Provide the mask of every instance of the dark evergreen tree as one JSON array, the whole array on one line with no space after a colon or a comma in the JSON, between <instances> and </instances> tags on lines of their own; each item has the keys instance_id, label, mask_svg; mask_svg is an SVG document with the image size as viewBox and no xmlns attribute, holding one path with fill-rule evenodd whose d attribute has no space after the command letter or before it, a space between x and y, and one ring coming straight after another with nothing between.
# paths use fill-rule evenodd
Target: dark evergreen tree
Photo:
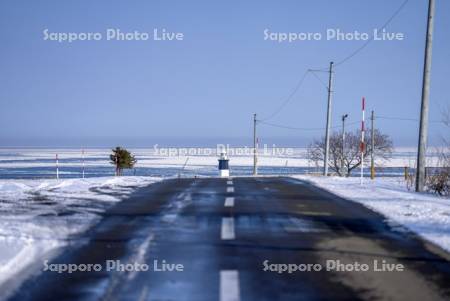
<instances>
[{"instance_id":1,"label":"dark evergreen tree","mask_svg":"<svg viewBox=\"0 0 450 301\"><path fill-rule=\"evenodd\" d=\"M110 156L110 163L114 165L115 167L115 172L116 176L121 176L123 171L123 169L128 169L133 168L135 164L137 161L133 155L127 150L123 148L119 147L114 148L116 149L112 149L112 153L113 152Z\"/></svg>"}]
</instances>

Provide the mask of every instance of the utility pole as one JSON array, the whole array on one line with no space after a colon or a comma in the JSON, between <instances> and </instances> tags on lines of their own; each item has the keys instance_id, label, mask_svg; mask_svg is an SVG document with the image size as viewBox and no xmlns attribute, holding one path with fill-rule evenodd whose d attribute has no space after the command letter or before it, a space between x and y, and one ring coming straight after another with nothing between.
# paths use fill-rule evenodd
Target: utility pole
<instances>
[{"instance_id":1,"label":"utility pole","mask_svg":"<svg viewBox=\"0 0 450 301\"><path fill-rule=\"evenodd\" d=\"M332 91L333 69L333 62L330 62L329 73L328 92L327 113L326 127L325 144L324 166L323 173L324 176L328 176L328 167L329 147L329 142L330 138L329 137L330 133L331 121L331 113L332 95Z\"/></svg>"},{"instance_id":2,"label":"utility pole","mask_svg":"<svg viewBox=\"0 0 450 301\"><path fill-rule=\"evenodd\" d=\"M434 19L435 1L433 0L429 0L428 15L427 26L426 41L424 63L423 73L422 92L420 122L419 134L418 151L417 161L416 182L416 191L420 192L424 190L425 182L426 154L428 130L429 93L430 85L431 60L432 58L432 44Z\"/></svg>"},{"instance_id":3,"label":"utility pole","mask_svg":"<svg viewBox=\"0 0 450 301\"><path fill-rule=\"evenodd\" d=\"M256 130L257 118L257 114L254 114L254 119L253 139L253 175L256 176L257 174L257 143Z\"/></svg>"},{"instance_id":4,"label":"utility pole","mask_svg":"<svg viewBox=\"0 0 450 301\"><path fill-rule=\"evenodd\" d=\"M345 121L348 116L348 114L346 114L342 116L342 149L341 166L341 173L345 173L344 169L345 167L344 163L345 153Z\"/></svg>"},{"instance_id":5,"label":"utility pole","mask_svg":"<svg viewBox=\"0 0 450 301\"><path fill-rule=\"evenodd\" d=\"M375 177L374 156L375 148L375 138L374 123L374 119L375 119L374 115L374 111L372 109L371 114L371 177L372 181Z\"/></svg>"}]
</instances>

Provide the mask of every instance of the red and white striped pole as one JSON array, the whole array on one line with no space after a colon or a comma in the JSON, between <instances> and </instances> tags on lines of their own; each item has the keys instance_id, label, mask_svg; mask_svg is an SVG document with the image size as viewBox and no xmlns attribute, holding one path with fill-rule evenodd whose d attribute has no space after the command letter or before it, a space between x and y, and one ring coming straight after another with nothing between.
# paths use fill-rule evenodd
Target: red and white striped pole
<instances>
[{"instance_id":1,"label":"red and white striped pole","mask_svg":"<svg viewBox=\"0 0 450 301\"><path fill-rule=\"evenodd\" d=\"M56 179L59 179L59 164L58 155L57 153L55 159L56 157Z\"/></svg>"},{"instance_id":2,"label":"red and white striped pole","mask_svg":"<svg viewBox=\"0 0 450 301\"><path fill-rule=\"evenodd\" d=\"M365 130L365 99L363 96L362 101L362 114L361 133L361 141L360 145L361 157L361 163L360 180L361 186L363 183L363 177L364 159L365 141L364 142Z\"/></svg>"}]
</instances>

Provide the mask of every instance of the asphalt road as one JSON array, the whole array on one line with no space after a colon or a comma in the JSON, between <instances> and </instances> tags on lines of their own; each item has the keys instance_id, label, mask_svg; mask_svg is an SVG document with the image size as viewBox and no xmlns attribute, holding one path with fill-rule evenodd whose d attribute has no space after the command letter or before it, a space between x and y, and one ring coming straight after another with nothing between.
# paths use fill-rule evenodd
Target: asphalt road
<instances>
[{"instance_id":1,"label":"asphalt road","mask_svg":"<svg viewBox=\"0 0 450 301\"><path fill-rule=\"evenodd\" d=\"M304 182L288 178L262 177L223 179L213 178L168 180L140 189L131 197L107 211L100 222L86 234L72 239L73 243L59 256L52 260L52 264L100 265L101 271L61 273L53 271L44 271L28 279L10 300L219 300L223 301L242 300L450 300L450 262L447 254L398 226L387 223L384 218L360 205L340 198ZM122 265L107 272L107 260L119 260ZM159 270L164 267L167 271L155 271L155 260Z\"/></svg>"}]
</instances>

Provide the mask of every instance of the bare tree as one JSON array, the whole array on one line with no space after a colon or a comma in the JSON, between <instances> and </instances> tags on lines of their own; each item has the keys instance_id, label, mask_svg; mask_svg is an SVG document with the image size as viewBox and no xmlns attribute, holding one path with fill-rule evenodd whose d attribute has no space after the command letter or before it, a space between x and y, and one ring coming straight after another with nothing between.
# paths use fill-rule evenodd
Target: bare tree
<instances>
[{"instance_id":1,"label":"bare tree","mask_svg":"<svg viewBox=\"0 0 450 301\"><path fill-rule=\"evenodd\" d=\"M338 132L334 132L330 137L330 159L328 163L331 169L341 176L349 176L353 170L361 165L360 141L361 133L358 129L357 131L347 133L345 139L345 148L342 147L342 133ZM375 141L374 146L374 157L380 159L387 159L391 156L393 148L393 143L389 136L380 132L379 130L374 130ZM313 141L308 147L307 154L308 158L317 164L321 163L323 164L325 148L325 139L323 136L322 139ZM364 153L365 162L370 160L370 155L372 151L370 143L368 143L365 148ZM371 134L370 131L366 137L365 141L371 141Z\"/></svg>"},{"instance_id":2,"label":"bare tree","mask_svg":"<svg viewBox=\"0 0 450 301\"><path fill-rule=\"evenodd\" d=\"M446 126L450 128L450 106L448 106L443 110L442 115L442 121Z\"/></svg>"},{"instance_id":3,"label":"bare tree","mask_svg":"<svg viewBox=\"0 0 450 301\"><path fill-rule=\"evenodd\" d=\"M446 106L448 107L442 111L442 122L449 130L447 132L447 136L442 137L442 146L437 148L437 151L439 155L438 167L436 172L427 177L427 189L440 195L450 195L450 140L448 134L450 131L450 106Z\"/></svg>"},{"instance_id":4,"label":"bare tree","mask_svg":"<svg viewBox=\"0 0 450 301\"><path fill-rule=\"evenodd\" d=\"M450 130L450 105L443 109L442 112L442 123ZM443 144L447 151L450 149L450 138L448 134L450 133L450 131L448 131L447 132L447 136L442 137Z\"/></svg>"}]
</instances>

